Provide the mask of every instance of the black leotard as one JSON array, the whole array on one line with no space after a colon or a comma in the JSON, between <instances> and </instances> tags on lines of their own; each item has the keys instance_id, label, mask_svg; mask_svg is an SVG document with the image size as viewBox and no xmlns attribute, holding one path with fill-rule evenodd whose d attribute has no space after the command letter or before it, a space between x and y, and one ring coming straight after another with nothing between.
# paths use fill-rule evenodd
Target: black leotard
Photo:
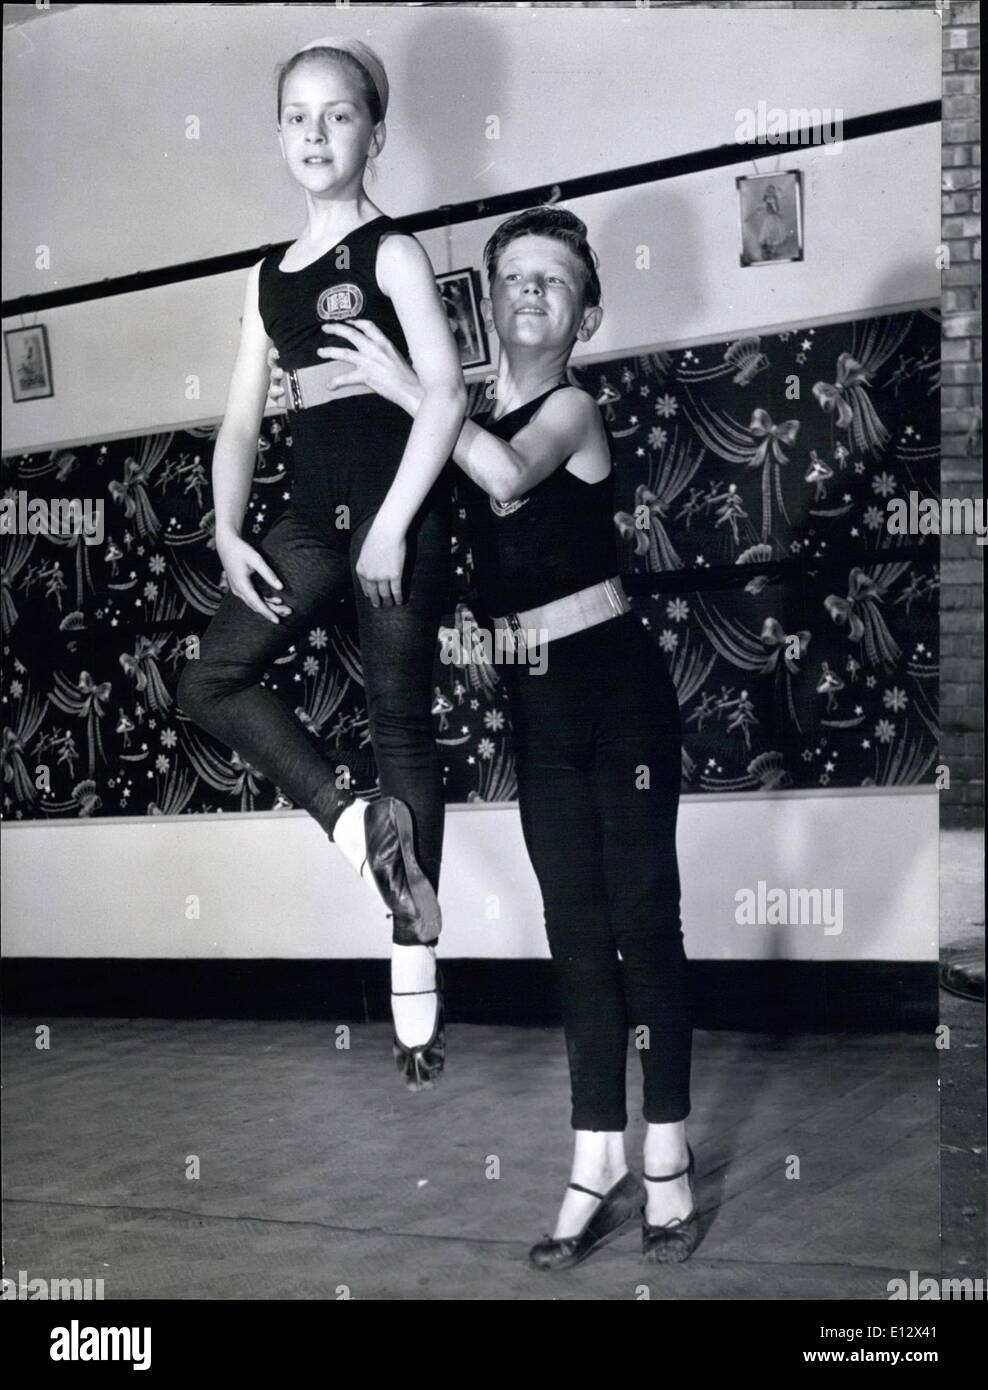
<instances>
[{"instance_id":1,"label":"black leotard","mask_svg":"<svg viewBox=\"0 0 988 1390\"><path fill-rule=\"evenodd\" d=\"M295 467L293 508L338 535L342 548L350 532L338 528L338 506L348 505L352 530L378 509L398 469L413 421L402 409L374 393L343 397L302 411L289 411ZM315 353L319 346L353 347L346 339L322 331L322 323L362 317L372 320L404 355L408 353L406 340L391 300L378 287L375 269L379 242L396 224L384 214L360 225L311 264L296 272L279 270L281 251L270 251L261 264L259 276L259 310L267 332L279 351L280 365L286 370L328 362Z\"/></svg>"},{"instance_id":2,"label":"black leotard","mask_svg":"<svg viewBox=\"0 0 988 1390\"><path fill-rule=\"evenodd\" d=\"M618 575L619 569L614 523L613 472L597 483L584 482L562 465L523 496L501 505L463 474L456 479L469 519L478 594L489 616L499 616L536 607ZM508 441L527 424L550 393L570 385L563 381L529 402L491 422L485 413L474 416L474 423L498 437Z\"/></svg>"}]
</instances>

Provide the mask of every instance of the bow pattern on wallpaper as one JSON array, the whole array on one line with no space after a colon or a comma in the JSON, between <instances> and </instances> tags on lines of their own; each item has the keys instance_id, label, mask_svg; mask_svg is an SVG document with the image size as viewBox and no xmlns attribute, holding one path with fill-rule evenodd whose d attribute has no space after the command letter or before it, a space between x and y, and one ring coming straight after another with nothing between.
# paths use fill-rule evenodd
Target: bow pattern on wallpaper
<instances>
[{"instance_id":1,"label":"bow pattern on wallpaper","mask_svg":"<svg viewBox=\"0 0 988 1390\"><path fill-rule=\"evenodd\" d=\"M905 784L932 779L938 746L938 538L889 536L884 524L886 500L912 491L939 498L939 321L930 310L621 358L573 370L574 379L598 399L612 444L616 471L615 544L639 617L668 660L684 719L683 788L699 792ZM178 674L226 591L215 547L209 476L215 425L4 460L4 493L103 499L106 535L99 547L71 538L17 535L2 538L0 590L3 654L0 759L3 814L15 818L247 811L291 804L257 770L194 726L174 702ZM511 799L516 793L509 706L496 671L478 647L470 547L460 510L451 550L451 600L445 623L461 634L459 665L435 659L432 717L450 801ZM375 777L352 598L344 593L265 677L334 766L348 764L355 788L373 796ZM244 535L254 541L276 520L292 495L291 443L284 416L264 420Z\"/></svg>"}]
</instances>

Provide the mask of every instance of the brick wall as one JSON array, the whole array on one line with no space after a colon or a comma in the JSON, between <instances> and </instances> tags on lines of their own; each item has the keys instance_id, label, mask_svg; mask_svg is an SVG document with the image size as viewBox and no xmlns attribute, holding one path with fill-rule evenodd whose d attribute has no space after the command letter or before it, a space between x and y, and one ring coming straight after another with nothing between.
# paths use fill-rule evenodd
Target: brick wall
<instances>
[{"instance_id":1,"label":"brick wall","mask_svg":"<svg viewBox=\"0 0 988 1390\"><path fill-rule=\"evenodd\" d=\"M951 258L943 273L942 495L982 497L981 400L981 190L979 104L980 82L980 4L956 0L943 6L943 79L942 238ZM983 563L985 547L978 548L969 536L942 538L941 593L941 759L950 769L951 788L943 793L943 821L947 824L984 823L983 709L984 685Z\"/></svg>"}]
</instances>

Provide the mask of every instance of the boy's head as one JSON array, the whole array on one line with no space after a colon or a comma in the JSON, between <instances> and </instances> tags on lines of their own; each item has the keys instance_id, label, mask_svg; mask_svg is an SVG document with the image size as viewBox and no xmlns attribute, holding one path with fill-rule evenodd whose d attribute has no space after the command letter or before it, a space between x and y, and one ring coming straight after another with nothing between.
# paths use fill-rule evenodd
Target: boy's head
<instances>
[{"instance_id":1,"label":"boy's head","mask_svg":"<svg viewBox=\"0 0 988 1390\"><path fill-rule=\"evenodd\" d=\"M586 225L574 214L563 208L552 206L541 206L524 210L508 219L494 230L484 249L485 266L489 283L493 283L499 258L509 244L521 236L531 235L548 237L567 246L582 267L584 279L584 307L597 307L601 300L601 286L597 272L598 258L588 243Z\"/></svg>"},{"instance_id":2,"label":"boy's head","mask_svg":"<svg viewBox=\"0 0 988 1390\"><path fill-rule=\"evenodd\" d=\"M484 306L492 316L503 344L511 340L515 329L524 335L519 341L549 345L548 336L556 347L567 337L569 348L576 339L586 340L595 332L602 315L598 260L587 240L585 224L571 212L552 205L522 210L497 227L485 246L484 257L491 297ZM545 314L516 316L516 310L524 304L541 306Z\"/></svg>"}]
</instances>

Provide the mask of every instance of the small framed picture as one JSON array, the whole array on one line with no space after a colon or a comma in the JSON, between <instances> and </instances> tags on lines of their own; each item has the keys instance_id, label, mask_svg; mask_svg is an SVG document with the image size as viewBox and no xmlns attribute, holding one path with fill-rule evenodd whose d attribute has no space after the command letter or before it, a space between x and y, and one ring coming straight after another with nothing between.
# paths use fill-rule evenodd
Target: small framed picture
<instances>
[{"instance_id":1,"label":"small framed picture","mask_svg":"<svg viewBox=\"0 0 988 1390\"><path fill-rule=\"evenodd\" d=\"M479 275L473 267L437 275L436 280L454 336L459 347L461 364L464 368L487 365L491 361L488 342L480 311L481 289Z\"/></svg>"},{"instance_id":2,"label":"small framed picture","mask_svg":"<svg viewBox=\"0 0 988 1390\"><path fill-rule=\"evenodd\" d=\"M742 267L803 260L802 189L800 171L789 171L770 175L737 178L741 239L740 263Z\"/></svg>"},{"instance_id":3,"label":"small framed picture","mask_svg":"<svg viewBox=\"0 0 988 1390\"><path fill-rule=\"evenodd\" d=\"M4 336L12 399L17 402L53 396L52 373L45 325L33 326L4 331Z\"/></svg>"}]
</instances>

